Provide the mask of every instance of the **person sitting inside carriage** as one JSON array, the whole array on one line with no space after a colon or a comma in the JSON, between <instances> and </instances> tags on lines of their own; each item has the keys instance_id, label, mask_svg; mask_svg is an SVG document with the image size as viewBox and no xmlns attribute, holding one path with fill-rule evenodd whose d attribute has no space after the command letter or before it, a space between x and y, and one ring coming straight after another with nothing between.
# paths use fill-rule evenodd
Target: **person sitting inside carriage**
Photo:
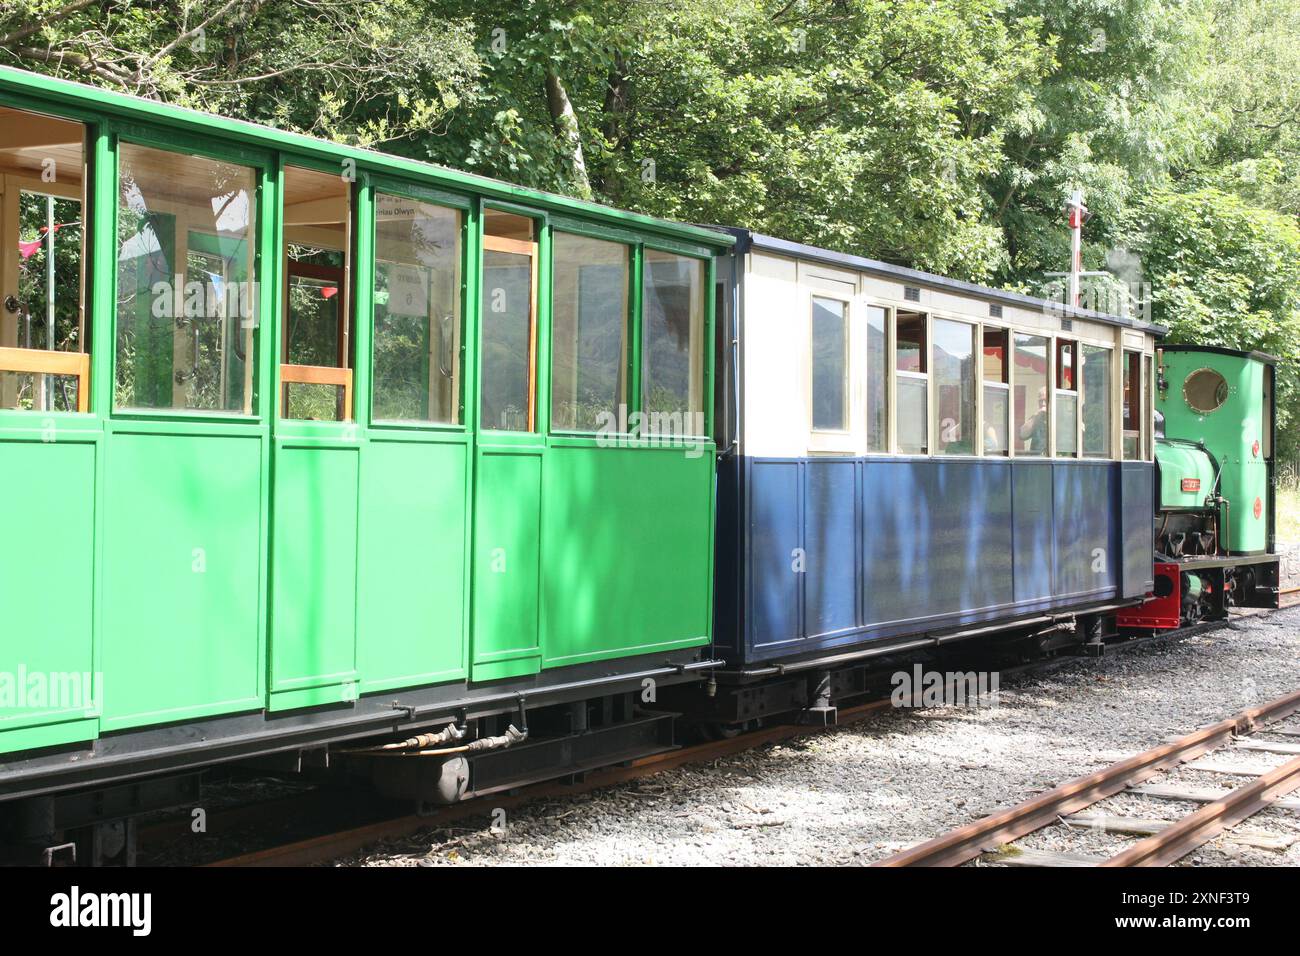
<instances>
[{"instance_id":1,"label":"person sitting inside carriage","mask_svg":"<svg viewBox=\"0 0 1300 956\"><path fill-rule=\"evenodd\" d=\"M1037 453L1043 453L1047 452L1048 416L1047 390L1045 386L1038 391L1038 407L1037 412L1023 423L1019 430L1019 437L1027 442L1027 450Z\"/></svg>"}]
</instances>

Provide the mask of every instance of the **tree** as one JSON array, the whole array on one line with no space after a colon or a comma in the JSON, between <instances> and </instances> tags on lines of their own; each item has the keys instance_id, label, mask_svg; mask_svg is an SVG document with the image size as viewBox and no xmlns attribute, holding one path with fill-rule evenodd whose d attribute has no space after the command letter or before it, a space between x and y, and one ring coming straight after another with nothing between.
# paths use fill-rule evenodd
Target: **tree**
<instances>
[{"instance_id":1,"label":"tree","mask_svg":"<svg viewBox=\"0 0 1300 956\"><path fill-rule=\"evenodd\" d=\"M811 0L807 2L676 0L655 4L582 3L546 4L529 1L473 5L485 70L482 94L459 110L447 137L427 141L427 157L535 186L584 195L669 218L743 225L792 238L976 278L988 278L1002 263L1001 236L986 221L982 181L1000 165L1003 129L993 117L1012 114L1027 103L1027 87L1047 64L1034 22L1007 21L1003 0Z\"/></svg>"},{"instance_id":2,"label":"tree","mask_svg":"<svg viewBox=\"0 0 1300 956\"><path fill-rule=\"evenodd\" d=\"M179 4L136 0L14 0L0 7L0 62L186 106L366 145L435 132L474 87L479 69L466 21L431 17L428 3L403 0L368 5L360 17L357 3L340 0L226 0L210 3L187 0Z\"/></svg>"},{"instance_id":3,"label":"tree","mask_svg":"<svg viewBox=\"0 0 1300 956\"><path fill-rule=\"evenodd\" d=\"M1198 118L1198 148L1174 167L1174 177L1200 185L1213 185L1240 195L1253 204L1300 216L1300 83L1300 6L1292 0L1214 0L1206 24L1211 37L1201 69L1185 95Z\"/></svg>"},{"instance_id":4,"label":"tree","mask_svg":"<svg viewBox=\"0 0 1300 956\"><path fill-rule=\"evenodd\" d=\"M1169 327L1169 341L1268 352L1284 360L1278 370L1278 417L1279 455L1292 458L1300 449L1300 435L1294 425L1300 422L1300 374L1296 374L1300 351L1300 229L1292 217L1249 205L1238 197L1211 187L1188 192L1160 191L1131 213L1125 228L1133 249L1139 253L1151 288L1152 320Z\"/></svg>"},{"instance_id":5,"label":"tree","mask_svg":"<svg viewBox=\"0 0 1300 956\"><path fill-rule=\"evenodd\" d=\"M1171 161L1187 153L1195 139L1195 105L1182 98L1207 46L1204 25L1205 0L1012 0L1009 15L1038 18L1041 43L1052 51L1053 62L1042 82L1032 86L1030 105L1002 119L1008 130L1003 161L986 182L993 202L993 219L1005 237L1008 267L996 277L1009 286L1042 290L1044 273L1065 271L1070 260L1064 208L1072 190L1082 189L1093 217L1084 230L1085 269L1102 269L1115 232L1134 196L1166 183Z\"/></svg>"}]
</instances>

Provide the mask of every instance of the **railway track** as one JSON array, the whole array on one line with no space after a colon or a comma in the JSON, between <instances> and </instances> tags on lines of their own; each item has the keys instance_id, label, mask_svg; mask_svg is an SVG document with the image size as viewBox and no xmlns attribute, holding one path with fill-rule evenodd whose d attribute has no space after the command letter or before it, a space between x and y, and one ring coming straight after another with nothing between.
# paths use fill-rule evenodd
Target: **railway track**
<instances>
[{"instance_id":1,"label":"railway track","mask_svg":"<svg viewBox=\"0 0 1300 956\"><path fill-rule=\"evenodd\" d=\"M510 809L543 798L575 795L643 778L686 765L704 763L754 748L828 730L819 726L783 724L753 730L728 739L694 745L586 774L577 782L553 782L527 786L508 795L500 794L448 806L428 815L408 814L343 827L326 833L221 859L207 865L224 867L251 866L299 866L325 863L384 841L399 840L423 830L438 829L468 818L485 816L497 808ZM1231 621L1206 623L1114 644L1108 652L1129 653L1151 645L1177 641L1224 626ZM840 710L838 726L846 726L891 706L887 697ZM1002 670L1004 677L1021 673L1050 671L1079 659L1071 657L1051 659ZM1213 738L1220 743L1231 738L1243 715L1220 723ZM980 855L993 842L987 837L960 863ZM1297 599L1283 601L1283 608L1300 604L1300 587L1283 592ZM1074 809L1081 809L1109 794L1104 794ZM1300 692L1296 692L1294 705L1300 709ZM899 866L895 857L881 863ZM1300 770L1295 779L1300 786ZM1254 722L1265 719L1261 713Z\"/></svg>"},{"instance_id":2,"label":"railway track","mask_svg":"<svg viewBox=\"0 0 1300 956\"><path fill-rule=\"evenodd\" d=\"M1072 779L1042 794L873 864L886 867L957 866L979 858L996 863L1039 866L1168 866L1271 805L1300 810L1300 800L1282 802L1282 798L1300 786L1300 727L1275 733L1293 738L1285 741L1243 740L1300 710L1299 690L1114 764L1098 772ZM1048 826L1090 827L1118 834L1147 834L1145 838L1109 857L1091 857L1016 848L1015 841ZM1078 812L1123 792L1204 805L1174 823L1097 815L1083 816ZM1228 791L1171 786L1143 786L1153 776L1189 764L1194 769L1231 776L1250 775L1248 782ZM1243 750L1256 754L1267 753L1293 755L1282 765L1253 774L1222 760L1223 756ZM1192 763L1207 755L1219 758Z\"/></svg>"}]
</instances>

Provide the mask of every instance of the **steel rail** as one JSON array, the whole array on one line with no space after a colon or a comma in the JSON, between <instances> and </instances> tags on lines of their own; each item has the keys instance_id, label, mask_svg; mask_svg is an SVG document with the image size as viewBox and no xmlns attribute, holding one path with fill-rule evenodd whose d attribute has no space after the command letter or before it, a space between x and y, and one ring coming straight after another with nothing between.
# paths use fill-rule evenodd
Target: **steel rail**
<instances>
[{"instance_id":1,"label":"steel rail","mask_svg":"<svg viewBox=\"0 0 1300 956\"><path fill-rule=\"evenodd\" d=\"M1232 827L1269 806L1274 799L1300 787L1300 756L1241 786L1172 825L1099 864L1103 867L1151 867L1166 866L1180 859Z\"/></svg>"},{"instance_id":2,"label":"steel rail","mask_svg":"<svg viewBox=\"0 0 1300 956\"><path fill-rule=\"evenodd\" d=\"M956 866L1054 822L1060 817L1083 809L1163 770L1194 758L1260 726L1284 718L1300 709L1300 689L1256 708L1251 708L1171 742L1117 762L1098 772L1070 780L1036 797L876 862L873 866Z\"/></svg>"}]
</instances>

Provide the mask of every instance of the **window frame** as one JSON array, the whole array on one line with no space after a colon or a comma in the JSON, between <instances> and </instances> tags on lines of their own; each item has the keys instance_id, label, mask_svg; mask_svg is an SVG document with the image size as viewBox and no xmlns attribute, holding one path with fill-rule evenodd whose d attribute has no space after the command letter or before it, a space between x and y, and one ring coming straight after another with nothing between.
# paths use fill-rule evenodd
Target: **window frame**
<instances>
[{"instance_id":1,"label":"window frame","mask_svg":"<svg viewBox=\"0 0 1300 956\"><path fill-rule=\"evenodd\" d=\"M1055 396L1056 365L1055 334L1049 330L1015 326L1008 326L1011 354L1009 384L1009 458L1024 458L1028 460L1049 460L1056 457ZM1046 368L1044 374L1047 384L1046 392L1047 406L1047 449L1042 453L1025 452L1016 448L1021 424L1015 421L1014 390L1018 373L1015 365L1016 335L1030 336L1043 339L1047 343L1045 351Z\"/></svg>"},{"instance_id":2,"label":"window frame","mask_svg":"<svg viewBox=\"0 0 1300 956\"><path fill-rule=\"evenodd\" d=\"M285 180L289 168L337 176L349 183L347 235L344 247L343 324L348 331L347 364L337 368L351 372L350 385L340 381L345 376L325 376L333 380L325 383L344 387L344 416L334 422L289 418L284 415L287 395L283 378L285 329L278 329L280 344L276 360L276 404L274 417L277 423L312 427L344 427L353 435L360 422L369 419L371 389L369 361L362 361L370 352L370 336L373 320L372 306L374 257L374 224L373 191L368 174L356 169L351 179L344 179L340 172L347 159L340 158L333 162L321 157L281 151L277 156L278 179L276 221L277 309L275 320L283 326L288 302L289 274L285 233L284 208ZM329 366L290 366L299 369L329 370ZM369 318L363 327L362 316Z\"/></svg>"},{"instance_id":3,"label":"window frame","mask_svg":"<svg viewBox=\"0 0 1300 956\"><path fill-rule=\"evenodd\" d=\"M805 400L810 450L818 452L851 452L854 438L853 362L854 295L829 291L822 288L807 288L806 308L807 322L805 338L807 353L805 387ZM844 427L837 429L819 428L815 426L814 389L813 377L815 368L814 330L813 317L816 306L815 300L819 298L838 303L842 306L843 330L843 394L842 411Z\"/></svg>"},{"instance_id":4,"label":"window frame","mask_svg":"<svg viewBox=\"0 0 1300 956\"><path fill-rule=\"evenodd\" d=\"M926 375L930 376L929 394L927 455L946 460L979 457L982 452L983 323L976 319L962 318L942 312L932 312L928 313L927 332L927 345L929 352ZM978 362L973 378L973 393L971 404L978 440L972 442L972 450L968 452L950 453L938 451L939 427L936 418L938 411L938 385L935 369L935 356L936 344L934 332L935 324L940 321L963 325L970 330L973 362Z\"/></svg>"},{"instance_id":5,"label":"window frame","mask_svg":"<svg viewBox=\"0 0 1300 956\"><path fill-rule=\"evenodd\" d=\"M1143 418L1144 438L1142 442L1143 453L1142 460L1149 462L1154 461L1155 409L1155 353L1145 351L1145 342L1142 354L1143 380Z\"/></svg>"},{"instance_id":6,"label":"window frame","mask_svg":"<svg viewBox=\"0 0 1300 956\"><path fill-rule=\"evenodd\" d=\"M946 458L987 457L997 460L1015 459L1076 461L1083 459L1083 397L1081 370L1082 348L1099 349L1109 353L1110 397L1112 416L1111 455L1106 459L1089 456L1093 461L1114 460L1114 444L1118 439L1118 412L1121 386L1117 377L1122 328L1058 330L1000 317L988 320L948 308L940 308L870 292L861 283L860 308L879 308L885 312L887 340L886 386L888 451L873 451L866 447L866 398L871 383L870 368L864 357L861 388L855 391L854 410L863 412L863 424L853 426L853 438L867 456ZM1004 453L984 452L983 441L977 441L973 452L947 456L935 452L934 407L936 387L933 373L934 321L949 320L977 328L980 366L976 392L976 415L982 429L985 411L984 390L986 386L1005 387L1008 397L1008 450ZM1014 397L1018 374L1016 360L1016 336L1029 336L1046 341L1047 447L1040 456L1016 450L1019 424L1014 421ZM925 454L899 451L898 381L926 379L927 421ZM897 314L901 311L923 315L927 341L924 353L926 372L908 372L897 369ZM982 351L985 333L992 328L1006 335L1008 352L1003 384L984 379ZM1076 455L1057 454L1057 392L1075 397ZM1075 385L1074 391L1056 388L1060 373L1059 350L1062 345L1073 346ZM1148 330L1138 331L1144 342L1122 347L1137 354L1152 361L1153 347ZM1154 422L1145 423L1141 447L1146 449L1144 461L1154 460ZM1143 389L1154 396L1154 372L1144 372Z\"/></svg>"},{"instance_id":7,"label":"window frame","mask_svg":"<svg viewBox=\"0 0 1300 956\"><path fill-rule=\"evenodd\" d=\"M862 301L863 344L862 349L864 372L862 405L864 417L864 449L866 455L889 456L897 454L895 442L895 381L896 361L895 338L895 305L874 300L869 296L860 297ZM884 416L885 438L883 450L870 448L870 401L871 367L868 358L870 335L868 316L871 308L879 308L884 314L885 333L884 360L885 385L884 390L885 412Z\"/></svg>"},{"instance_id":8,"label":"window frame","mask_svg":"<svg viewBox=\"0 0 1300 956\"><path fill-rule=\"evenodd\" d=\"M978 322L980 376L976 407L976 413L980 431L980 439L976 444L977 456L998 459L1010 459L1014 454L1014 443L1011 422L1013 408L1011 379L1014 364L1013 347L1014 327L1000 323ZM985 390L991 387L1005 394L1006 408L1006 447L1005 451L989 453L984 448L983 431L986 421ZM998 332L1003 338L1002 378L1000 382L989 381L984 374L984 352L986 336L989 329Z\"/></svg>"},{"instance_id":9,"label":"window frame","mask_svg":"<svg viewBox=\"0 0 1300 956\"><path fill-rule=\"evenodd\" d=\"M92 206L97 188L93 157L97 138L96 129L91 120L33 107L29 104L0 99L0 107L54 121L80 126L82 158L80 190L65 188L58 182L51 183L30 175L0 171L4 186L0 206L4 211L3 233L13 227L17 235L4 237L5 241L14 240L13 255L21 238L20 203L23 192L59 200L79 202L81 209L81 235L78 283L77 351L73 351L19 346L15 312L14 345L0 347L0 372L33 375L34 381L39 377L74 377L78 380L76 408L72 410L28 409L0 406L0 412L22 415L90 415L93 405L92 354L87 347L90 341L92 283L91 265L94 249ZM19 281L17 274L13 278L13 290L17 294Z\"/></svg>"},{"instance_id":10,"label":"window frame","mask_svg":"<svg viewBox=\"0 0 1300 956\"><path fill-rule=\"evenodd\" d=\"M643 426L637 432L638 445L657 446L666 438L688 442L712 441L714 403L713 399L714 327L716 322L714 286L716 281L716 258L700 248L659 236L644 236L640 242L634 270L635 292L635 350L628 350L635 353L635 379L629 379L629 396L635 396L635 405L629 406L629 421L635 413ZM649 432L644 392L645 332L644 314L645 252L650 250L677 255L700 262L702 271L701 387L702 415L704 434L686 434L679 436L666 436Z\"/></svg>"},{"instance_id":11,"label":"window frame","mask_svg":"<svg viewBox=\"0 0 1300 956\"><path fill-rule=\"evenodd\" d=\"M83 303L83 346L80 354L89 358L86 374L87 408L83 411L46 411L42 416L59 420L74 420L73 416L112 417L115 375L116 333L116 216L118 183L115 127L131 126L102 111L74 102L62 102L31 91L0 90L0 106L75 123L83 126L83 237L81 292ZM26 410L0 408L3 428L32 429L41 422Z\"/></svg>"},{"instance_id":12,"label":"window frame","mask_svg":"<svg viewBox=\"0 0 1300 956\"><path fill-rule=\"evenodd\" d=\"M906 457L933 457L934 437L931 433L932 410L934 403L934 386L930 372L932 361L930 354L933 342L932 327L932 310L925 308L904 308L896 307L891 310L891 346L889 363L891 383L890 403L892 412L891 454ZM899 406L897 398L899 380L925 381L926 406L924 430L926 448L920 452L902 452L899 446L899 435L901 431L898 420ZM916 314L921 318L925 339L920 352L926 368L923 372L902 371L898 367L898 311ZM918 306L922 303L909 303Z\"/></svg>"},{"instance_id":13,"label":"window frame","mask_svg":"<svg viewBox=\"0 0 1300 956\"><path fill-rule=\"evenodd\" d=\"M1067 460L1077 460L1083 458L1082 443L1082 425L1081 352L1082 340L1073 335L1063 336L1058 334L1054 339L1053 352L1053 367L1051 396L1051 447L1052 457ZM1075 449L1073 453L1061 453L1058 442L1059 436L1056 409L1056 401L1058 394L1074 398ZM1070 369L1073 388L1061 388L1064 365L1062 355L1068 346L1071 359Z\"/></svg>"},{"instance_id":14,"label":"window frame","mask_svg":"<svg viewBox=\"0 0 1300 956\"><path fill-rule=\"evenodd\" d=\"M625 358L622 374L623 392L621 407L626 413L617 421L621 425L628 425L634 408L639 408L640 373L633 368L641 348L634 338L641 302L641 292L638 278L641 273L639 263L642 252L642 241L635 235L618 229L580 221L552 217L549 227L551 255L547 266L549 274L548 286L549 292L547 338L550 345L546 372L548 397L546 413L549 433L558 436L581 438L589 438L605 434L596 429L560 428L553 424L554 364L554 317L555 237L558 233L622 245L627 253L627 295L623 329ZM634 377L638 395L633 398ZM621 428L615 434L626 435L627 431Z\"/></svg>"},{"instance_id":15,"label":"window frame","mask_svg":"<svg viewBox=\"0 0 1300 956\"><path fill-rule=\"evenodd\" d=\"M1121 346L1120 408L1119 413L1121 434L1120 439L1121 446L1119 450L1121 461L1145 461L1145 433L1147 429L1144 420L1143 407L1145 403L1144 374L1144 353L1139 349ZM1124 408L1133 404L1138 406L1132 416L1138 426L1136 430L1128 429L1124 412ZM1124 377L1131 372L1136 372L1136 381L1131 384L1130 392L1133 402L1125 402ZM1134 441L1136 453L1131 459L1125 455L1124 445L1126 440L1131 437ZM1129 359L1133 359L1131 369Z\"/></svg>"},{"instance_id":16,"label":"window frame","mask_svg":"<svg viewBox=\"0 0 1300 956\"><path fill-rule=\"evenodd\" d=\"M108 166L100 183L98 172L93 173L98 188L108 194L99 196L93 207L107 219L103 250L96 248L94 258L110 254L103 283L107 303L97 310L106 315L108 328L96 334L98 352L109 349L99 387L92 384L92 400L104 397L103 414L115 420L236 425L260 425L268 422L279 405L278 354L267 347L267 336L273 333L278 342L279 270L267 254L280 228L278 156L274 152L227 141L209 140L187 131L118 120L104 122L105 149L96 151L96 161ZM121 147L124 143L183 156L249 167L253 171L255 223L251 233L256 294L254 383L257 393L252 413L196 409L118 407L115 400L117 364L119 219L121 178L120 173ZM92 361L92 377L97 365Z\"/></svg>"},{"instance_id":17,"label":"window frame","mask_svg":"<svg viewBox=\"0 0 1300 956\"><path fill-rule=\"evenodd\" d=\"M477 322L471 324L471 301L477 308L479 295L472 291L474 279L470 267L477 253L473 241L476 225L475 204L470 196L384 175L367 176L374 211L367 226L371 256L371 288L365 317L358 313L358 324L363 320L368 329L367 382L367 427L393 433L412 432L466 434L469 429L469 337L477 332ZM380 194L455 210L461 214L460 231L459 343L456 360L459 364L458 423L381 419L374 416L374 368L375 314L373 298L373 286L378 273L378 209Z\"/></svg>"},{"instance_id":18,"label":"window frame","mask_svg":"<svg viewBox=\"0 0 1300 956\"><path fill-rule=\"evenodd\" d=\"M1106 345L1080 338L1079 341L1079 365L1078 369L1079 403L1078 459L1097 461L1122 461L1122 420L1121 410L1122 402L1122 382L1117 376L1119 357L1123 345L1113 341ZM1083 369L1086 364L1086 359L1083 353L1085 348L1106 352L1105 366L1107 375L1108 411L1105 431L1107 442L1106 453L1101 455L1089 455L1085 449L1086 434L1084 430L1085 404L1087 400L1087 390ZM1118 437L1121 442L1121 447L1117 449L1115 444Z\"/></svg>"},{"instance_id":19,"label":"window frame","mask_svg":"<svg viewBox=\"0 0 1300 956\"><path fill-rule=\"evenodd\" d=\"M527 206L480 197L477 203L477 221L475 229L475 309L474 326L475 362L473 414L474 431L486 441L535 443L544 441L550 430L550 377L538 375L539 368L549 368L551 251L550 244L552 222L546 211ZM528 427L524 430L484 428L482 419L483 345L483 286L485 274L485 252L492 251L525 255L524 246L531 247L532 266L528 410ZM534 239L530 242L490 236L486 233L487 215L491 210L532 220Z\"/></svg>"}]
</instances>

